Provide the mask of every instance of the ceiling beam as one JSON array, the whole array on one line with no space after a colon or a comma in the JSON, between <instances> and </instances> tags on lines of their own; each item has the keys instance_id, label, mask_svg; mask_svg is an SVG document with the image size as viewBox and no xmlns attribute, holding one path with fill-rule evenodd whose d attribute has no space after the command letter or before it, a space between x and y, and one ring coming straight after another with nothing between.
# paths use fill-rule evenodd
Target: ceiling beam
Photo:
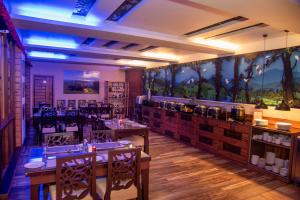
<instances>
[{"instance_id":1,"label":"ceiling beam","mask_svg":"<svg viewBox=\"0 0 300 200\"><path fill-rule=\"evenodd\" d=\"M125 59L134 59L147 61L156 62L170 62L175 63L179 61L177 60L165 58L154 58L142 55L144 54L140 52L129 51L125 51L121 49L112 49L106 48L90 47L86 46L75 49L56 47L43 46L35 45L31 45L27 43L24 43L24 45L27 50L36 51L47 51L57 53L71 54L75 54L79 56L80 57L92 57L90 58L104 57L108 59L120 58Z\"/></svg>"},{"instance_id":2,"label":"ceiling beam","mask_svg":"<svg viewBox=\"0 0 300 200\"><path fill-rule=\"evenodd\" d=\"M300 20L300 2L296 0L253 0L249 1L233 0L220 1L214 0L190 0L195 3L230 13L234 15L239 15L258 22L264 23L278 29L285 30L289 30L296 33L300 33L299 18Z\"/></svg>"},{"instance_id":3,"label":"ceiling beam","mask_svg":"<svg viewBox=\"0 0 300 200\"><path fill-rule=\"evenodd\" d=\"M177 36L155 32L142 30L142 29L131 28L119 25L115 23L103 22L100 26L96 26L82 25L71 23L54 21L50 20L24 16L12 14L12 16L14 23L17 28L35 30L49 32L49 27L51 27L51 31L54 32L64 34L75 35L83 37L91 37L100 39L104 39L122 41L126 42L157 46L172 48L205 53L214 54L223 54L234 53L233 51L226 49L199 44L192 42L187 38L183 36Z\"/></svg>"},{"instance_id":4,"label":"ceiling beam","mask_svg":"<svg viewBox=\"0 0 300 200\"><path fill-rule=\"evenodd\" d=\"M80 58L72 57L65 59L59 59L45 58L31 57L30 60L33 61L42 61L47 62L51 61L51 63L55 62L60 63L65 63L82 64L86 64L101 65L117 67L123 67L127 66L135 68L143 67L148 68L154 67L165 66L169 65L169 63L165 62L159 62L161 63L153 62L147 62L147 64L143 65L144 64L136 65L132 65L120 62L117 60L98 59L92 58Z\"/></svg>"}]
</instances>

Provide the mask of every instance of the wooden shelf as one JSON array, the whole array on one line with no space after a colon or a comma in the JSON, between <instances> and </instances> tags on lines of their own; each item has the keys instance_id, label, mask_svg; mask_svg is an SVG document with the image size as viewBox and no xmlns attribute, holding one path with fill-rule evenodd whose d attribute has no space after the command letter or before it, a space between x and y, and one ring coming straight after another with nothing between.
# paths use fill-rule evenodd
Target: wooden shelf
<instances>
[{"instance_id":1,"label":"wooden shelf","mask_svg":"<svg viewBox=\"0 0 300 200\"><path fill-rule=\"evenodd\" d=\"M266 173L275 177L278 179L279 179L284 182L288 183L290 182L289 175L289 174L285 177L281 176L279 173L275 173L272 171L266 170L265 168L261 168L257 166L250 163L249 162L248 167L253 169L257 171L259 171L263 173Z\"/></svg>"},{"instance_id":2,"label":"wooden shelf","mask_svg":"<svg viewBox=\"0 0 300 200\"><path fill-rule=\"evenodd\" d=\"M273 132L275 132L279 134L291 135L294 134L299 133L300 131L299 129L291 128L290 131L288 131L280 130L276 129L274 123L273 125L269 124L268 126L257 126L255 125L251 126L255 129L257 129Z\"/></svg>"},{"instance_id":3,"label":"wooden shelf","mask_svg":"<svg viewBox=\"0 0 300 200\"><path fill-rule=\"evenodd\" d=\"M266 144L278 147L283 148L290 150L291 148L291 146L287 146L279 144L277 144L270 142L265 141L263 140L253 139L251 140Z\"/></svg>"}]
</instances>

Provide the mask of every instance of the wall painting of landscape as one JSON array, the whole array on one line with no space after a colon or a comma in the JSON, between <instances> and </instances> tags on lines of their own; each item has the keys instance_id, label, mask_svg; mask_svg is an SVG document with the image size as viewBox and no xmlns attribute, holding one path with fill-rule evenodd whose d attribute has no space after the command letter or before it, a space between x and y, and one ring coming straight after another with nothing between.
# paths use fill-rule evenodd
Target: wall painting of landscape
<instances>
[{"instance_id":1,"label":"wall painting of landscape","mask_svg":"<svg viewBox=\"0 0 300 200\"><path fill-rule=\"evenodd\" d=\"M100 73L96 71L89 71L69 70L65 70L64 73L64 94L99 94L99 77Z\"/></svg>"},{"instance_id":2,"label":"wall painting of landscape","mask_svg":"<svg viewBox=\"0 0 300 200\"><path fill-rule=\"evenodd\" d=\"M164 67L149 69L145 69L145 92L149 87L153 95L181 97L186 98L194 98L206 100L214 100L226 102L255 103L259 98L263 98L265 103L272 106L278 105L283 100L287 102L290 106L300 108L300 47L292 47L287 49L283 49L232 56L180 64L176 64ZM264 75L264 84L262 85L263 73Z\"/></svg>"}]
</instances>

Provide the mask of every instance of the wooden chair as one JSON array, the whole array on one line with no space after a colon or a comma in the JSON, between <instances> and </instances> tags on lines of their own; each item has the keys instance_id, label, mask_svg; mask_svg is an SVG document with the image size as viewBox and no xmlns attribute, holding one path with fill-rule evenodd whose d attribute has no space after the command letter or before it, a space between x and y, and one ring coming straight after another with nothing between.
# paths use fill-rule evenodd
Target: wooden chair
<instances>
[{"instance_id":1,"label":"wooden chair","mask_svg":"<svg viewBox=\"0 0 300 200\"><path fill-rule=\"evenodd\" d=\"M95 183L96 177L95 178L96 160L96 155L93 153L86 154L74 155L70 156L57 158L56 163L56 185L51 185L49 189L50 195L51 200L57 199L58 200L82 199L87 200L93 199L93 200L97 199L95 187Z\"/></svg>"},{"instance_id":2,"label":"wooden chair","mask_svg":"<svg viewBox=\"0 0 300 200\"><path fill-rule=\"evenodd\" d=\"M86 100L78 100L78 108L88 107L87 106L87 104Z\"/></svg>"},{"instance_id":3,"label":"wooden chair","mask_svg":"<svg viewBox=\"0 0 300 200\"><path fill-rule=\"evenodd\" d=\"M94 119L92 122L92 130L107 130L107 129L103 120L98 119Z\"/></svg>"},{"instance_id":4,"label":"wooden chair","mask_svg":"<svg viewBox=\"0 0 300 200\"><path fill-rule=\"evenodd\" d=\"M56 111L52 109L50 110L47 109L46 111L45 108L42 112L41 117L41 133L55 133L56 131L57 119L57 115Z\"/></svg>"},{"instance_id":5,"label":"wooden chair","mask_svg":"<svg viewBox=\"0 0 300 200\"><path fill-rule=\"evenodd\" d=\"M120 149L112 150L108 152L108 174L107 178L100 178L96 180L96 189L97 193L102 199L107 200L114 199L118 200L125 199L141 199L140 172L140 165L141 153L140 149L136 148L130 149Z\"/></svg>"},{"instance_id":6,"label":"wooden chair","mask_svg":"<svg viewBox=\"0 0 300 200\"><path fill-rule=\"evenodd\" d=\"M75 144L77 143L74 137L74 133L72 132L68 132L64 133L56 133L44 134L44 141L45 145L49 147L52 146L61 146L66 145Z\"/></svg>"},{"instance_id":7,"label":"wooden chair","mask_svg":"<svg viewBox=\"0 0 300 200\"><path fill-rule=\"evenodd\" d=\"M110 130L92 130L90 133L90 141L96 143L102 143L107 142L112 140L112 131Z\"/></svg>"},{"instance_id":8,"label":"wooden chair","mask_svg":"<svg viewBox=\"0 0 300 200\"><path fill-rule=\"evenodd\" d=\"M76 100L68 100L68 106L67 104L68 109L72 108L70 109L76 109Z\"/></svg>"},{"instance_id":9,"label":"wooden chair","mask_svg":"<svg viewBox=\"0 0 300 200\"><path fill-rule=\"evenodd\" d=\"M66 132L78 132L79 130L79 111L77 110L66 110L65 113L65 122Z\"/></svg>"}]
</instances>

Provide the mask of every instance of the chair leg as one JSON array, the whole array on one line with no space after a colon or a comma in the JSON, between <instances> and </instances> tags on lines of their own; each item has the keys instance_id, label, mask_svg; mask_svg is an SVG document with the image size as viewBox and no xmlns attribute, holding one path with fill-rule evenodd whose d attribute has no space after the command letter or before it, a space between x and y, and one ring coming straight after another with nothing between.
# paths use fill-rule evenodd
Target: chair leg
<instances>
[{"instance_id":1,"label":"chair leg","mask_svg":"<svg viewBox=\"0 0 300 200\"><path fill-rule=\"evenodd\" d=\"M49 189L49 185L48 184L44 184L43 187L43 198L44 200L48 200Z\"/></svg>"}]
</instances>

